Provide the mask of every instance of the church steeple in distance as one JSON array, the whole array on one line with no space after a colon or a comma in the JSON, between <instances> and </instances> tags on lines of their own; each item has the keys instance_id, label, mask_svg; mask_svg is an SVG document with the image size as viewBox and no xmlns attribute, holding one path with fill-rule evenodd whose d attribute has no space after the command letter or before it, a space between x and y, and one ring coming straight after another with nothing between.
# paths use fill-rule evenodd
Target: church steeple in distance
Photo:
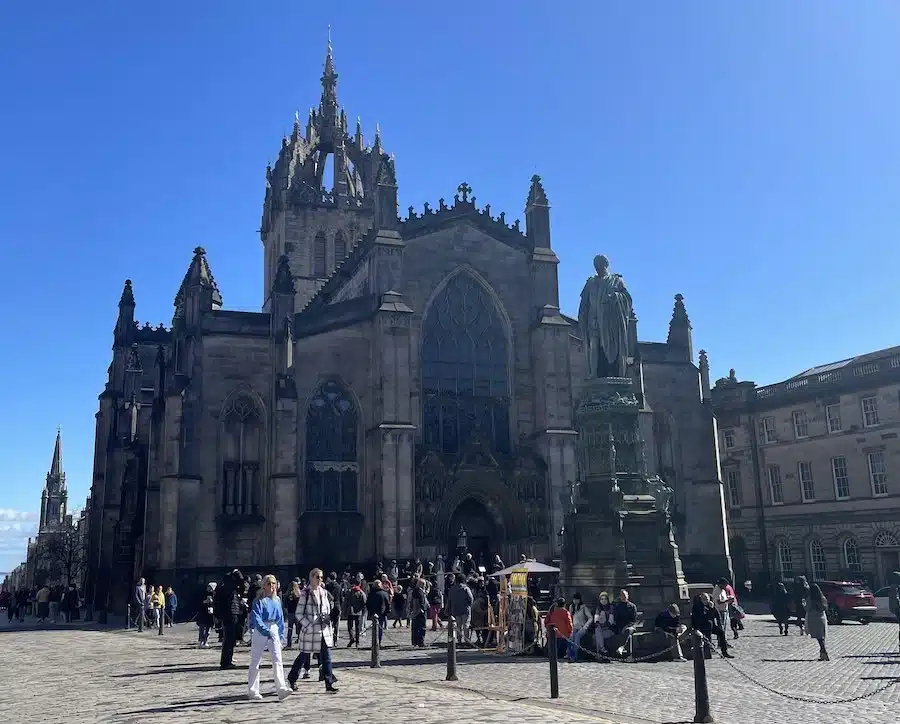
<instances>
[{"instance_id":1,"label":"church steeple in distance","mask_svg":"<svg viewBox=\"0 0 900 724\"><path fill-rule=\"evenodd\" d=\"M62 466L61 437L61 432L58 427L51 463L46 479L44 490L42 494L42 506L40 518L40 529L44 530L60 525L65 518L67 494L65 476Z\"/></svg>"}]
</instances>

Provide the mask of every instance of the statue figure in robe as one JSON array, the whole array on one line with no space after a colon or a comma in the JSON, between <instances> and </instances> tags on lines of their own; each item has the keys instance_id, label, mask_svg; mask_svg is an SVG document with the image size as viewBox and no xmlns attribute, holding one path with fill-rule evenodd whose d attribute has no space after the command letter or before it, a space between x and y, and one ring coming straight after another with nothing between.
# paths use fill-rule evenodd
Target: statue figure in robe
<instances>
[{"instance_id":1,"label":"statue figure in robe","mask_svg":"<svg viewBox=\"0 0 900 724\"><path fill-rule=\"evenodd\" d=\"M578 319L588 361L588 378L626 377L628 358L633 355L629 347L629 327L633 306L632 299L620 274L609 273L609 261L605 255L597 255L594 260L596 275L588 279L582 291Z\"/></svg>"}]
</instances>

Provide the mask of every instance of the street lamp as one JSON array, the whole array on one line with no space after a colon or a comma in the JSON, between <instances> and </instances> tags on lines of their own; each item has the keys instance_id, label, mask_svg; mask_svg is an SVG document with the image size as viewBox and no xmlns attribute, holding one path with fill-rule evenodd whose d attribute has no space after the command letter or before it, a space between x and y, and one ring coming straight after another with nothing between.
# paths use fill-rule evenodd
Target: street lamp
<instances>
[{"instance_id":1,"label":"street lamp","mask_svg":"<svg viewBox=\"0 0 900 724\"><path fill-rule=\"evenodd\" d=\"M464 528L461 526L458 533L457 538L457 546L461 552L466 549L467 541L467 534Z\"/></svg>"}]
</instances>

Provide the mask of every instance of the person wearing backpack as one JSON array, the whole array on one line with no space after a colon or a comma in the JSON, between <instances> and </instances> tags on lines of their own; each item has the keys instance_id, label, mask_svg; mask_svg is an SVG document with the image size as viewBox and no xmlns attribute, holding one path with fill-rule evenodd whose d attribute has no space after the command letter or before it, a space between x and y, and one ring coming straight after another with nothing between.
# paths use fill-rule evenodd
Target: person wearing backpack
<instances>
[{"instance_id":1,"label":"person wearing backpack","mask_svg":"<svg viewBox=\"0 0 900 724\"><path fill-rule=\"evenodd\" d=\"M361 630L361 623L366 610L367 597L360 585L353 585L346 597L345 602L347 625L349 640L347 647L349 648L355 645L358 649Z\"/></svg>"}]
</instances>

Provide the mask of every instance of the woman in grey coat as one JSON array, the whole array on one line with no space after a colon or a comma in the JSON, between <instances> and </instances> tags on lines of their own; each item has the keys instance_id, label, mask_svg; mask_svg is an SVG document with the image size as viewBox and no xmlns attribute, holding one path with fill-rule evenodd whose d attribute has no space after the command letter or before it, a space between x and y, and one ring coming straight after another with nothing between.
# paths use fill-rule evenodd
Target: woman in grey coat
<instances>
[{"instance_id":1,"label":"woman in grey coat","mask_svg":"<svg viewBox=\"0 0 900 724\"><path fill-rule=\"evenodd\" d=\"M826 615L827 601L818 584L811 584L806 602L806 628L808 635L819 643L820 650L819 661L830 661L825 645L825 641L828 625Z\"/></svg>"}]
</instances>

